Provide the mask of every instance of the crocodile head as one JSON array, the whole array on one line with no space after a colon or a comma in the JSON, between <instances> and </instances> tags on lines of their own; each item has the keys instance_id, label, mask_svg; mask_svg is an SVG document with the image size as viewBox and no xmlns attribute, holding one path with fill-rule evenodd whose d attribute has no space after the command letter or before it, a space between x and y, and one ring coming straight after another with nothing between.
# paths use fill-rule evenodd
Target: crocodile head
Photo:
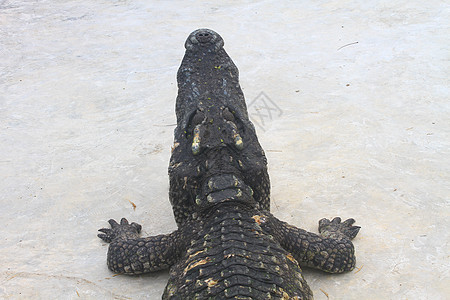
<instances>
[{"instance_id":1,"label":"crocodile head","mask_svg":"<svg viewBox=\"0 0 450 300\"><path fill-rule=\"evenodd\" d=\"M223 39L214 31L207 29L199 29L190 34L185 44L186 52L178 72L178 95L176 103L177 124L169 169L170 181L170 198L176 220L179 225L199 212L218 204L232 201L269 210L269 192L270 188L265 155L257 139L254 126L249 119L243 94L239 84L238 70L223 48Z\"/></svg>"}]
</instances>

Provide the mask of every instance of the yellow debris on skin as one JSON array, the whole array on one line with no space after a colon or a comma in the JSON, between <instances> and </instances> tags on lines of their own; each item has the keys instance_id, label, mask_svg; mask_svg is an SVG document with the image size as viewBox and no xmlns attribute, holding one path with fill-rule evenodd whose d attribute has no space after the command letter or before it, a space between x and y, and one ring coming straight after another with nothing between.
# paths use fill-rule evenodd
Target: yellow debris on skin
<instances>
[{"instance_id":1,"label":"yellow debris on skin","mask_svg":"<svg viewBox=\"0 0 450 300\"><path fill-rule=\"evenodd\" d=\"M241 160L238 160L239 165L242 169L243 168L243 164Z\"/></svg>"},{"instance_id":2,"label":"yellow debris on skin","mask_svg":"<svg viewBox=\"0 0 450 300\"><path fill-rule=\"evenodd\" d=\"M291 253L289 253L289 254L285 256L291 261L296 264L298 264L297 260L293 257Z\"/></svg>"},{"instance_id":3,"label":"yellow debris on skin","mask_svg":"<svg viewBox=\"0 0 450 300\"><path fill-rule=\"evenodd\" d=\"M239 185L239 181L237 177L233 175L234 186L237 187ZM232 159L232 156L230 156L230 159Z\"/></svg>"},{"instance_id":4,"label":"yellow debris on skin","mask_svg":"<svg viewBox=\"0 0 450 300\"><path fill-rule=\"evenodd\" d=\"M190 257L187 259L191 259L201 253L205 252L207 250L205 249L198 251L188 256Z\"/></svg>"},{"instance_id":5,"label":"yellow debris on skin","mask_svg":"<svg viewBox=\"0 0 450 300\"><path fill-rule=\"evenodd\" d=\"M255 220L256 224L257 222L260 226L263 222L264 224L266 220L264 216L259 215L255 215L251 217Z\"/></svg>"},{"instance_id":6,"label":"yellow debris on skin","mask_svg":"<svg viewBox=\"0 0 450 300\"><path fill-rule=\"evenodd\" d=\"M213 278L210 278L204 281L207 283L208 287L210 287L215 286L218 282L218 280L214 280Z\"/></svg>"},{"instance_id":7,"label":"yellow debris on skin","mask_svg":"<svg viewBox=\"0 0 450 300\"><path fill-rule=\"evenodd\" d=\"M302 299L298 296L292 296L294 297L289 296L289 294L287 292L283 291L283 293L282 291L283 295L281 299L284 300L299 300Z\"/></svg>"},{"instance_id":8,"label":"yellow debris on skin","mask_svg":"<svg viewBox=\"0 0 450 300\"><path fill-rule=\"evenodd\" d=\"M207 258L196 262L194 262L188 265L184 270L184 274L185 274L190 270L193 268L197 267L197 266L205 264L211 261L209 260L211 259Z\"/></svg>"}]
</instances>

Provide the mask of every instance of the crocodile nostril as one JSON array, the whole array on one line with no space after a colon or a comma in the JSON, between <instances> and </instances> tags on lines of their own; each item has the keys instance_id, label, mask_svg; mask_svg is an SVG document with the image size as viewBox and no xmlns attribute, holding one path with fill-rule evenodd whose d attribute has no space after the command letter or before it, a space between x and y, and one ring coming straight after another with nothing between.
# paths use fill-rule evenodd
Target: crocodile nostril
<instances>
[{"instance_id":1,"label":"crocodile nostril","mask_svg":"<svg viewBox=\"0 0 450 300\"><path fill-rule=\"evenodd\" d=\"M206 43L211 41L213 37L209 32L203 31L201 31L196 34L196 39L201 43Z\"/></svg>"}]
</instances>

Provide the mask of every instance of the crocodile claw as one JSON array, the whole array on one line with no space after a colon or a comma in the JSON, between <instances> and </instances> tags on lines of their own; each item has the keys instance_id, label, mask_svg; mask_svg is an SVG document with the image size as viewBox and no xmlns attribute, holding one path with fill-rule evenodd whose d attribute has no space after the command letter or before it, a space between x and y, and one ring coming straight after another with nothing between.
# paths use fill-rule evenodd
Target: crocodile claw
<instances>
[{"instance_id":1,"label":"crocodile claw","mask_svg":"<svg viewBox=\"0 0 450 300\"><path fill-rule=\"evenodd\" d=\"M111 242L115 239L119 237L125 239L130 236L135 236L139 234L142 228L140 224L133 222L130 224L126 218L121 218L120 224L116 221L114 219L110 219L108 222L112 228L102 228L98 230L103 233L96 235L107 243Z\"/></svg>"},{"instance_id":2,"label":"crocodile claw","mask_svg":"<svg viewBox=\"0 0 450 300\"><path fill-rule=\"evenodd\" d=\"M360 229L360 226L352 226L355 222L354 218L350 218L341 223L341 217L336 217L331 220L324 218L319 221L319 232L325 237L333 237L344 236L350 239L350 240L356 237Z\"/></svg>"}]
</instances>

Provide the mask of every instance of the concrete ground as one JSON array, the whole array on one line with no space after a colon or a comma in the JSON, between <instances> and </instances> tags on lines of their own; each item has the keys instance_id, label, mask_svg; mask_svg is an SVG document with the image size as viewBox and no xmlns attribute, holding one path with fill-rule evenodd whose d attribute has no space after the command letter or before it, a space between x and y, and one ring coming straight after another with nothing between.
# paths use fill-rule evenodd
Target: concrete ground
<instances>
[{"instance_id":1,"label":"concrete ground","mask_svg":"<svg viewBox=\"0 0 450 300\"><path fill-rule=\"evenodd\" d=\"M134 277L113 275L106 267L107 245L96 237L97 229L107 226L107 219L126 217L143 225L145 235L168 233L176 228L169 203L167 169L175 120L176 72L184 53L184 40L193 29L207 27L219 32L225 40L225 48L240 70L241 83L262 144L268 157L272 188L272 211L280 219L317 233L317 221L323 217L353 217L362 228L354 242L357 255L357 269L344 275L331 275L305 269L305 276L317 299L448 299L450 292L449 226L450 166L450 90L450 7L447 1L226 1L221 3L197 1L0 1L0 218L2 226L0 237L0 299L159 299L168 278L167 272Z\"/></svg>"}]
</instances>

